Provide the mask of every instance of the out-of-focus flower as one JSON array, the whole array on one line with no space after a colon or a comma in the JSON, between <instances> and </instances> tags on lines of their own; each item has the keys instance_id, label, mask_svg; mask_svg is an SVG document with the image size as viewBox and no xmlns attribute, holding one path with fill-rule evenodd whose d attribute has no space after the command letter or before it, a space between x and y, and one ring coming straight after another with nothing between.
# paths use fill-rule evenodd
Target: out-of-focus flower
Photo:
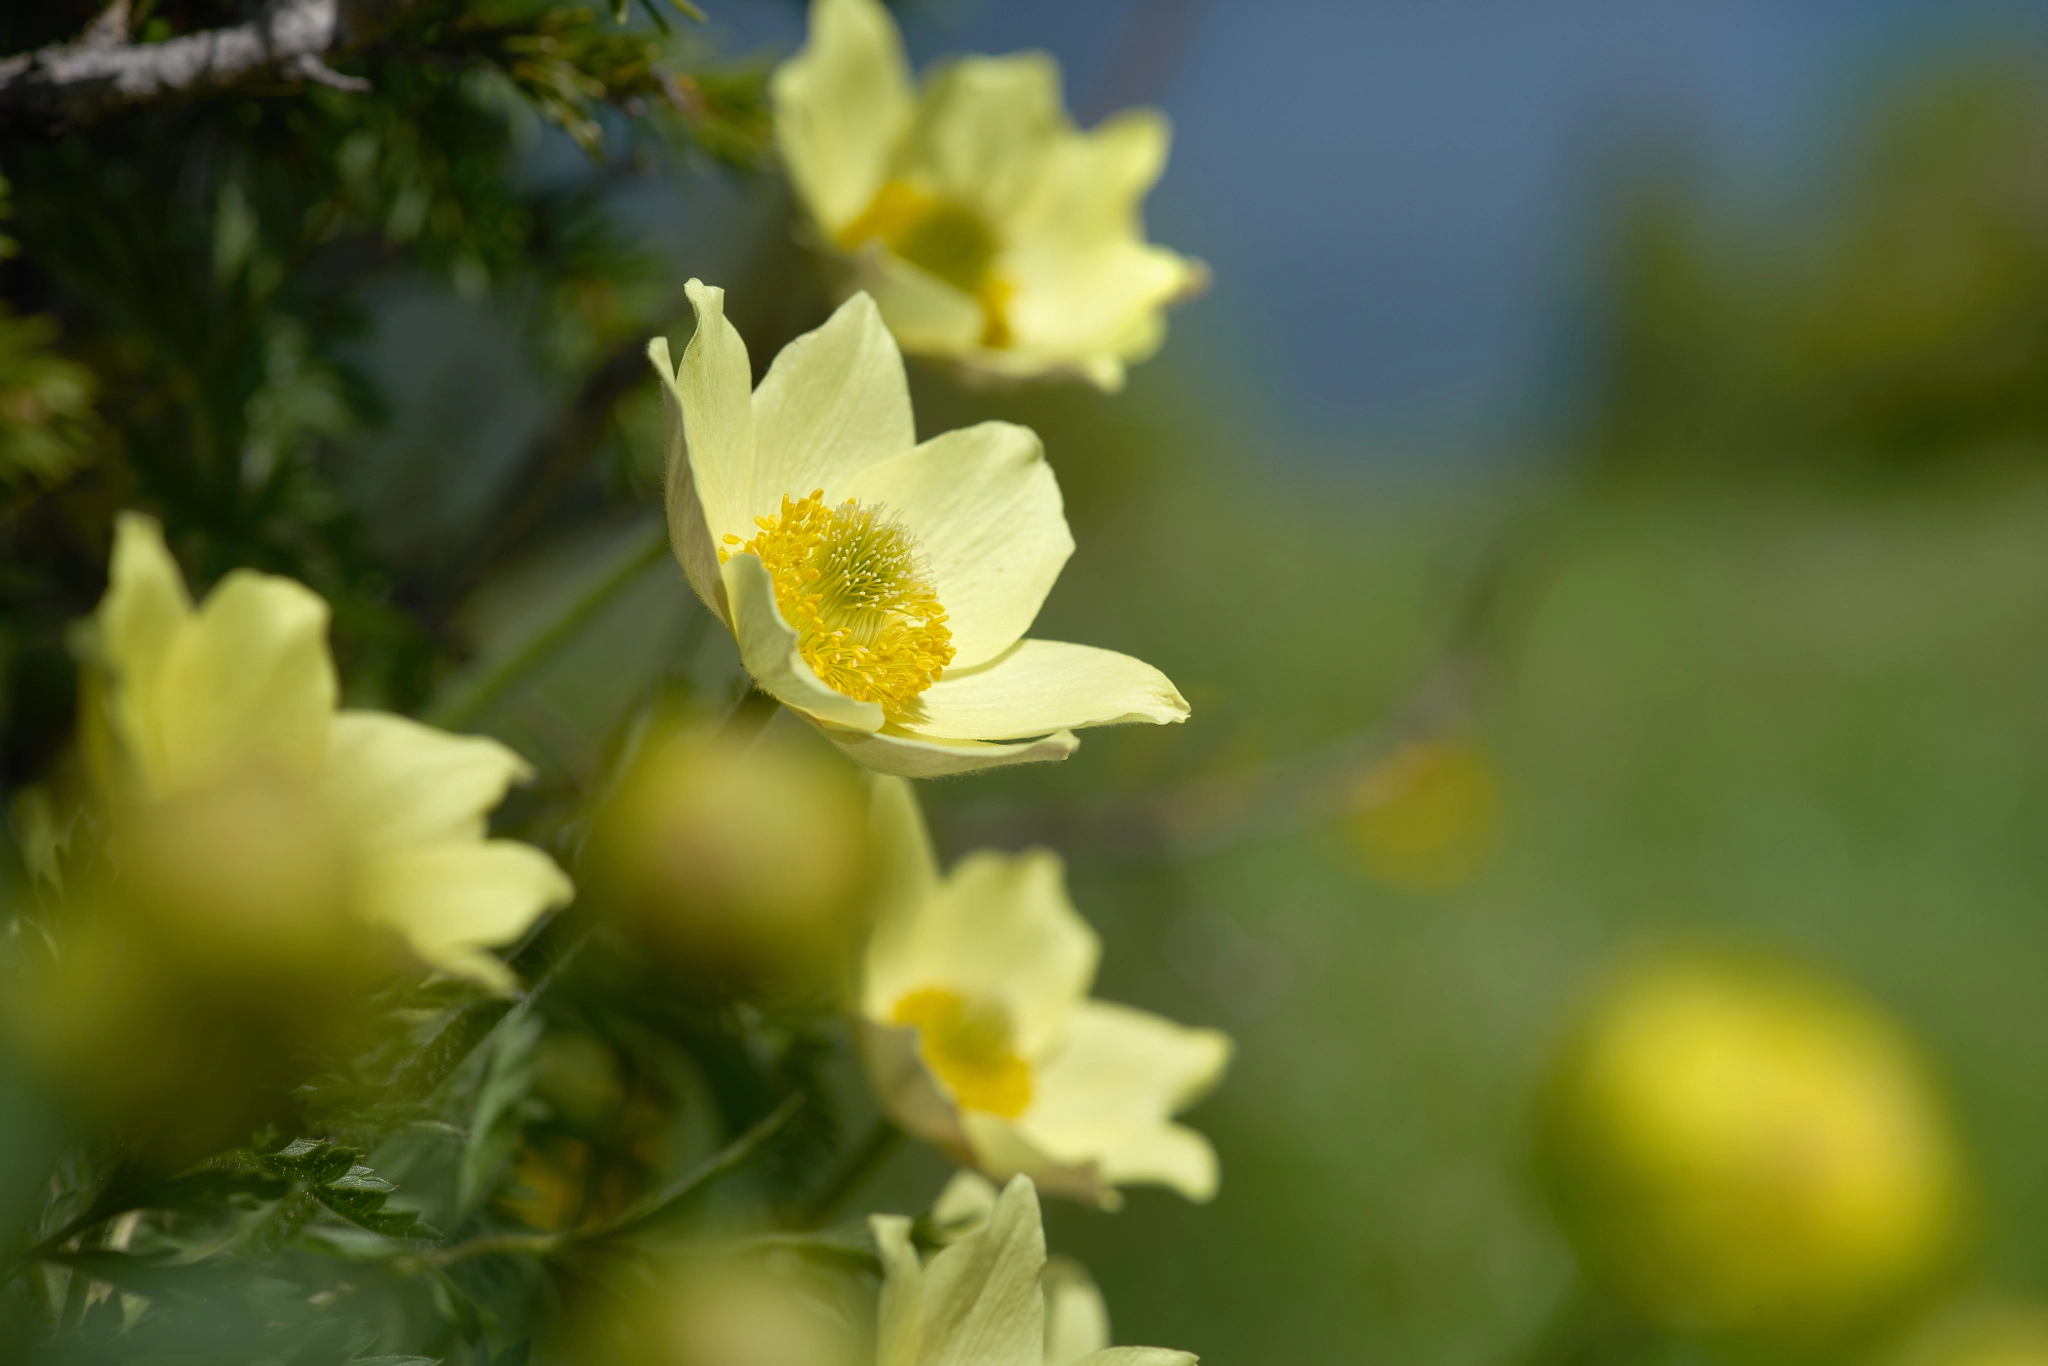
<instances>
[{"instance_id":1,"label":"out-of-focus flower","mask_svg":"<svg viewBox=\"0 0 2048 1366\"><path fill-rule=\"evenodd\" d=\"M1127 110L1086 133L1076 129L1063 108L1057 64L1045 53L957 59L933 72L921 95L914 89L895 22L878 0L813 0L808 43L772 79L776 136L795 188L831 249L851 259L853 281L873 295L905 351L953 361L970 373L1013 379L1074 374L1108 391L1122 387L1126 365L1152 356L1165 337L1164 309L1204 289L1208 274L1201 264L1146 243L1139 206L1165 166L1170 132L1163 116L1153 110Z\"/></svg>"},{"instance_id":2,"label":"out-of-focus flower","mask_svg":"<svg viewBox=\"0 0 2048 1366\"><path fill-rule=\"evenodd\" d=\"M1971 1304L1945 1312L1913 1335L1897 1358L1899 1366L2048 1366L2048 1314L2038 1305L1996 1302Z\"/></svg>"},{"instance_id":3,"label":"out-of-focus flower","mask_svg":"<svg viewBox=\"0 0 2048 1366\"><path fill-rule=\"evenodd\" d=\"M1588 1267L1654 1321L1687 1332L1822 1333L1850 1322L1908 1288L1936 1262L1952 1240L1960 1177L1959 1160L1945 1116L1908 1041L1873 1008L1836 987L1778 966L1702 955L1660 962L1626 974L1598 1001L1560 1061L1548 1095L1545 1156L1562 1213Z\"/></svg>"},{"instance_id":4,"label":"out-of-focus flower","mask_svg":"<svg viewBox=\"0 0 2048 1366\"><path fill-rule=\"evenodd\" d=\"M864 1345L850 1318L825 1287L796 1271L766 1264L758 1256L729 1259L697 1258L660 1270L617 1312L590 1316L581 1350L569 1358L596 1366L864 1366Z\"/></svg>"},{"instance_id":5,"label":"out-of-focus flower","mask_svg":"<svg viewBox=\"0 0 2048 1366\"><path fill-rule=\"evenodd\" d=\"M1044 1282L1047 1260L1037 1194L1029 1177L1015 1176L979 1223L923 1262L911 1240L911 1221L899 1216L873 1216L871 1225L884 1268L876 1358L879 1366L1084 1366L1193 1366L1194 1355L1161 1348L1108 1348L1107 1315L1076 1318L1075 1283Z\"/></svg>"},{"instance_id":6,"label":"out-of-focus flower","mask_svg":"<svg viewBox=\"0 0 2048 1366\"><path fill-rule=\"evenodd\" d=\"M1347 827L1367 872L1379 881L1410 891L1448 891L1471 881L1492 851L1500 801L1499 782L1484 750L1466 739L1437 739L1408 744L1366 770L1358 780L1352 798Z\"/></svg>"},{"instance_id":7,"label":"out-of-focus flower","mask_svg":"<svg viewBox=\"0 0 2048 1366\"><path fill-rule=\"evenodd\" d=\"M294 581L247 571L232 572L196 610L154 521L130 514L119 521L108 592L93 622L89 744L114 813L116 834L133 825L146 856L135 878L174 934L194 936L222 955L289 941L323 916L393 931L425 964L497 989L511 987L511 973L486 949L515 939L541 912L570 898L571 884L550 858L528 844L486 838L485 815L528 770L516 754L492 739L451 735L388 713L336 709L337 682L326 640L327 604Z\"/></svg>"},{"instance_id":8,"label":"out-of-focus flower","mask_svg":"<svg viewBox=\"0 0 2048 1366\"><path fill-rule=\"evenodd\" d=\"M868 874L865 801L856 772L815 742L811 752L768 735L744 745L701 732L659 735L646 745L597 822L590 847L591 888L634 941L685 973L769 989L814 984L851 949Z\"/></svg>"},{"instance_id":9,"label":"out-of-focus flower","mask_svg":"<svg viewBox=\"0 0 2048 1366\"><path fill-rule=\"evenodd\" d=\"M666 340L651 341L648 354L662 377L667 410L666 502L673 547L692 585L735 633L744 664L760 688L814 722L849 755L871 768L915 778L1066 756L1076 727L1185 720L1188 704L1158 669L1113 651L1023 637L1073 547L1057 485L1035 434L1011 423L989 422L917 443L899 351L868 296L854 295L821 327L785 347L754 394L745 344L723 314L723 291L692 281L687 286L699 323L679 366L671 368Z\"/></svg>"},{"instance_id":10,"label":"out-of-focus flower","mask_svg":"<svg viewBox=\"0 0 2048 1366\"><path fill-rule=\"evenodd\" d=\"M1212 1197L1218 1181L1216 1156L1206 1138L1170 1120L1217 1083L1232 1051L1228 1038L1215 1030L1185 1028L1148 1013L1087 998L1099 955L1098 941L1068 900L1058 857L1044 850L1008 855L980 850L941 877L913 793L900 779L875 783L876 830L889 870L878 918L864 961L860 1000L864 1056L882 1103L897 1122L967 1165L999 1178L1025 1172L1047 1189L1113 1205L1118 1184L1163 1183L1198 1201Z\"/></svg>"}]
</instances>

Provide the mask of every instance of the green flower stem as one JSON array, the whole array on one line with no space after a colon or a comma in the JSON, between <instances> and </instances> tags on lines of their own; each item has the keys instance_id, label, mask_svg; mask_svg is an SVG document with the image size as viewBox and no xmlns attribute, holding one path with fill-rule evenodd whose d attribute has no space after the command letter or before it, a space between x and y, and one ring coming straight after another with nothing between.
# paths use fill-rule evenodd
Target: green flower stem
<instances>
[{"instance_id":1,"label":"green flower stem","mask_svg":"<svg viewBox=\"0 0 2048 1366\"><path fill-rule=\"evenodd\" d=\"M669 552L666 525L657 522L639 531L600 573L553 617L498 656L485 661L457 679L450 689L426 709L421 719L443 729L465 729L485 714L507 691L587 627L614 598Z\"/></svg>"},{"instance_id":2,"label":"green flower stem","mask_svg":"<svg viewBox=\"0 0 2048 1366\"><path fill-rule=\"evenodd\" d=\"M882 1169L896 1153L903 1139L903 1132L886 1118L880 1118L832 1181L806 1205L801 1213L793 1222L793 1227L800 1230L814 1229L829 1223Z\"/></svg>"}]
</instances>

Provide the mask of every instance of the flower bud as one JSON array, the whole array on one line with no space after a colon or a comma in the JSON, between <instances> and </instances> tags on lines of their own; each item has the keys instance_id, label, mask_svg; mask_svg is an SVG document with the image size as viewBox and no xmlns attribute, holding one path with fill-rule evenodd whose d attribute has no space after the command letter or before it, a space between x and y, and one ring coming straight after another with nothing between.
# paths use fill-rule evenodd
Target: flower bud
<instances>
[{"instance_id":1,"label":"flower bud","mask_svg":"<svg viewBox=\"0 0 2048 1366\"><path fill-rule=\"evenodd\" d=\"M832 757L769 736L745 745L711 735L672 732L647 746L600 817L591 844L592 879L628 938L675 968L738 985L775 989L812 983L844 957L869 878L864 798L854 775Z\"/></svg>"},{"instance_id":2,"label":"flower bud","mask_svg":"<svg viewBox=\"0 0 2048 1366\"><path fill-rule=\"evenodd\" d=\"M1945 1114L1910 1044L1882 1014L1844 990L1780 967L1732 959L1687 957L1641 967L1620 977L1594 1004L1551 1076L1544 1117L1544 1158L1559 1210L1588 1270L1648 1318L1671 1329L1711 1333L1813 1334L1841 1328L1914 1285L1953 1241L1960 1163Z\"/></svg>"}]
</instances>

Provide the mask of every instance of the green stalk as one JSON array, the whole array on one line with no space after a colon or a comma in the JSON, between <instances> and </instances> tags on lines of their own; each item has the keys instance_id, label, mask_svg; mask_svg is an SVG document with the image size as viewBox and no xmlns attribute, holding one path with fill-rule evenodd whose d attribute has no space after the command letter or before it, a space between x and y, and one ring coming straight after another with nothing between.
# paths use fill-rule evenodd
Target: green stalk
<instances>
[{"instance_id":1,"label":"green stalk","mask_svg":"<svg viewBox=\"0 0 2048 1366\"><path fill-rule=\"evenodd\" d=\"M551 618L498 656L485 660L457 679L450 689L426 709L421 719L443 729L465 729L483 716L506 692L588 626L614 598L668 553L666 525L655 522L636 534L589 584Z\"/></svg>"}]
</instances>

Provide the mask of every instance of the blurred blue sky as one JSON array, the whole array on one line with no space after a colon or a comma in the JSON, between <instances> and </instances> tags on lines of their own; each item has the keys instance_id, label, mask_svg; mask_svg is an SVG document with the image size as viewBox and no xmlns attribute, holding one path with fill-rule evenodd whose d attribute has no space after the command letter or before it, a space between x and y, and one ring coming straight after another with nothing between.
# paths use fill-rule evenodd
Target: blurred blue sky
<instances>
[{"instance_id":1,"label":"blurred blue sky","mask_svg":"<svg viewBox=\"0 0 2048 1366\"><path fill-rule=\"evenodd\" d=\"M1679 157L1730 203L1756 209L1812 198L1871 100L1924 67L1974 52L2043 43L2048 6L2001 0L1174 0L911 0L905 25L917 64L951 51L1049 48L1065 65L1070 101L1087 119L1135 98L1164 105L1176 122L1175 158L1150 207L1154 236L1213 264L1216 288L1177 322L1176 344L1202 366L1236 369L1297 435L1409 456L1500 455L1529 447L1578 392L1611 208L1628 172ZM721 8L714 16L743 47L801 41L800 5Z\"/></svg>"}]
</instances>

